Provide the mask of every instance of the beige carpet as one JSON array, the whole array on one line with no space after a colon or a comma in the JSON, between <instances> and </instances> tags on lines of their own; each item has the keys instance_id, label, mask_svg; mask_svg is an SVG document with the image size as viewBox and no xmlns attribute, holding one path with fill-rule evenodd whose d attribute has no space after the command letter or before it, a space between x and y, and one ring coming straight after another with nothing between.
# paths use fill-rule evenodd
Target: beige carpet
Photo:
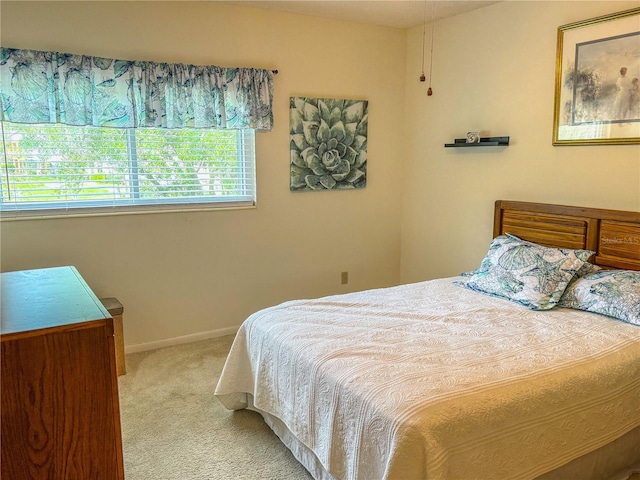
<instances>
[{"instance_id":1,"label":"beige carpet","mask_svg":"<svg viewBox=\"0 0 640 480\"><path fill-rule=\"evenodd\" d=\"M212 394L234 336L227 336L219 338L151 351L126 355L127 374L119 378L125 473L127 480L243 480L308 480L312 478L266 425L258 414L248 411L230 412Z\"/></svg>"},{"instance_id":2,"label":"beige carpet","mask_svg":"<svg viewBox=\"0 0 640 480\"><path fill-rule=\"evenodd\" d=\"M246 411L229 412L212 395L234 336L219 338L151 351L127 355L127 375L119 377L125 472L127 480L310 480L310 476L266 425L257 413ZM636 474L628 480L640 480L640 474Z\"/></svg>"}]
</instances>

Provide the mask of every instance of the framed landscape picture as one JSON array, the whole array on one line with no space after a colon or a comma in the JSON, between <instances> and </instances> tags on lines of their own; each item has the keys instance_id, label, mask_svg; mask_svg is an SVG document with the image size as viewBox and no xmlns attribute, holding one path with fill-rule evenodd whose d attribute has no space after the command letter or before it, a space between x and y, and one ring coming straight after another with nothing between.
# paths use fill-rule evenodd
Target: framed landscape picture
<instances>
[{"instance_id":1,"label":"framed landscape picture","mask_svg":"<svg viewBox=\"0 0 640 480\"><path fill-rule=\"evenodd\" d=\"M640 142L640 8L629 10L558 27L555 93L553 145L561 145L636 144Z\"/></svg>"}]
</instances>

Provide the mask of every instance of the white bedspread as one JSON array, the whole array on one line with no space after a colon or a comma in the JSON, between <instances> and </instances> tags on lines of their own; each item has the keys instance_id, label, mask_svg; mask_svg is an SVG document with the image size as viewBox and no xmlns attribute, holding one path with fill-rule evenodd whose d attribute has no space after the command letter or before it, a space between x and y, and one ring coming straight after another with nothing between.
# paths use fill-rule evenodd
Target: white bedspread
<instances>
[{"instance_id":1,"label":"white bedspread","mask_svg":"<svg viewBox=\"0 0 640 480\"><path fill-rule=\"evenodd\" d=\"M591 451L640 426L640 328L598 315L564 309L536 313L516 304L454 286L451 278L311 300L292 301L254 313L241 325L214 393L229 410L245 408L250 394L256 408L279 418L302 443L312 450L327 472L338 479L500 479L533 478Z\"/></svg>"}]
</instances>

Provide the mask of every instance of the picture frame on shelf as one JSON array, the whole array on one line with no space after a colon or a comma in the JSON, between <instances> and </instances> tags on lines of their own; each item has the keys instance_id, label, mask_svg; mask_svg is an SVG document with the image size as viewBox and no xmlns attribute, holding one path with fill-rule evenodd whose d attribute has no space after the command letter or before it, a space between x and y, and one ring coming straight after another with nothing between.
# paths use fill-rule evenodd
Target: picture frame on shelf
<instances>
[{"instance_id":1,"label":"picture frame on shelf","mask_svg":"<svg viewBox=\"0 0 640 480\"><path fill-rule=\"evenodd\" d=\"M479 131L475 131L471 132L467 132L466 141L466 142L471 144L480 143L481 136Z\"/></svg>"},{"instance_id":2,"label":"picture frame on shelf","mask_svg":"<svg viewBox=\"0 0 640 480\"><path fill-rule=\"evenodd\" d=\"M633 9L576 22L558 27L554 108L553 145L640 144L640 54L640 8Z\"/></svg>"}]
</instances>

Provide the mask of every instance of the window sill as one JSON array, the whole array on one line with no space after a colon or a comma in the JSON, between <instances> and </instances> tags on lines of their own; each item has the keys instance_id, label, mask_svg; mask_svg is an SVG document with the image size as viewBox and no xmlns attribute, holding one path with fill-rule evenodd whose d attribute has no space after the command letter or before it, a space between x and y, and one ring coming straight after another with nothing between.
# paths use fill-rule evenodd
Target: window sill
<instances>
[{"instance_id":1,"label":"window sill","mask_svg":"<svg viewBox=\"0 0 640 480\"><path fill-rule=\"evenodd\" d=\"M185 204L134 205L129 206L84 208L21 210L0 210L0 222L27 220L41 220L61 218L96 217L101 216L140 215L170 213L206 212L215 211L242 210L256 209L256 202L213 202L211 203Z\"/></svg>"}]
</instances>

